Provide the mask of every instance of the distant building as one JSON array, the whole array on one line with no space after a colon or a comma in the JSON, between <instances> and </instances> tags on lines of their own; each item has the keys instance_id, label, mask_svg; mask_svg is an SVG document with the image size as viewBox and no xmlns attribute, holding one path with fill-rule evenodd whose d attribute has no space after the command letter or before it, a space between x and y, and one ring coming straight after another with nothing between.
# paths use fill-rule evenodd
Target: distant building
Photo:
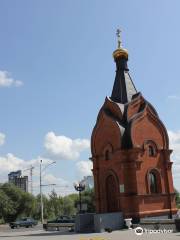
<instances>
[{"instance_id":1,"label":"distant building","mask_svg":"<svg viewBox=\"0 0 180 240\"><path fill-rule=\"evenodd\" d=\"M85 188L93 188L94 186L94 181L93 176L84 176L84 178L79 182L82 183L87 187Z\"/></svg>"},{"instance_id":2,"label":"distant building","mask_svg":"<svg viewBox=\"0 0 180 240\"><path fill-rule=\"evenodd\" d=\"M9 183L14 183L14 179L21 176L22 175L22 171L21 170L17 170L19 171L11 172L9 173L8 176Z\"/></svg>"},{"instance_id":3,"label":"distant building","mask_svg":"<svg viewBox=\"0 0 180 240\"><path fill-rule=\"evenodd\" d=\"M28 176L22 176L22 172L23 171L19 170L15 172L10 172L8 175L8 182L13 184L22 190L26 192L28 192Z\"/></svg>"}]
</instances>

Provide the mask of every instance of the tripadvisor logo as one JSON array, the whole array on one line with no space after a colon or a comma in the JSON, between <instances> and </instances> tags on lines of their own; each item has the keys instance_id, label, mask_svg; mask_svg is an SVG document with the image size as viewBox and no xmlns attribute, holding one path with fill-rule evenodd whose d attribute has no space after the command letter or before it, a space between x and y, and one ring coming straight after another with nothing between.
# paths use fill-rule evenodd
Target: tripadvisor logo
<instances>
[{"instance_id":1,"label":"tripadvisor logo","mask_svg":"<svg viewBox=\"0 0 180 240\"><path fill-rule=\"evenodd\" d=\"M143 233L143 228L139 227L136 227L134 230L136 235L142 235Z\"/></svg>"},{"instance_id":2,"label":"tripadvisor logo","mask_svg":"<svg viewBox=\"0 0 180 240\"><path fill-rule=\"evenodd\" d=\"M168 234L173 232L173 230L171 229L157 229L159 230L152 229L148 229L144 228L144 230L142 227L138 227L134 229L136 235L142 235L143 233L148 234L160 234L160 233L164 234Z\"/></svg>"}]
</instances>

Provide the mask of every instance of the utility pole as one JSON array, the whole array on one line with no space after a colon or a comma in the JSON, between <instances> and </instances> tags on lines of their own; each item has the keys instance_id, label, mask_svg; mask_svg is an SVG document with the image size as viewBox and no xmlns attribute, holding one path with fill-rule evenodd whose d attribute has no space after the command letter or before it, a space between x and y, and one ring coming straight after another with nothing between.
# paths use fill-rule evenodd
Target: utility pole
<instances>
[{"instance_id":1,"label":"utility pole","mask_svg":"<svg viewBox=\"0 0 180 240\"><path fill-rule=\"evenodd\" d=\"M22 172L27 171L29 170L30 172L30 184L31 194L33 194L33 169L36 168L31 165L30 168L22 170L24 171Z\"/></svg>"},{"instance_id":2,"label":"utility pole","mask_svg":"<svg viewBox=\"0 0 180 240\"><path fill-rule=\"evenodd\" d=\"M41 222L42 224L44 220L43 211L43 203L42 188L42 160L40 160L40 198L41 212Z\"/></svg>"},{"instance_id":3,"label":"utility pole","mask_svg":"<svg viewBox=\"0 0 180 240\"><path fill-rule=\"evenodd\" d=\"M33 194L33 171L34 167L31 165L30 169L30 173L31 185L31 194Z\"/></svg>"},{"instance_id":4,"label":"utility pole","mask_svg":"<svg viewBox=\"0 0 180 240\"><path fill-rule=\"evenodd\" d=\"M40 197L41 213L41 223L45 222L44 221L44 211L43 198L42 187L47 186L53 186L57 184L42 184L42 174L45 169L52 164L57 163L54 161L52 162L47 165L42 169L42 160L40 160Z\"/></svg>"}]
</instances>

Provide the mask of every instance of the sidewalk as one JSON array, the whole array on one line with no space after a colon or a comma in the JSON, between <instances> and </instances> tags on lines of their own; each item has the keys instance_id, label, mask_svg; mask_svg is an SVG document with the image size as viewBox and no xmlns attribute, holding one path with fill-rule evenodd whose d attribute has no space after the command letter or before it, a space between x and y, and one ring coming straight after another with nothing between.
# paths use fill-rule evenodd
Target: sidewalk
<instances>
[{"instance_id":1,"label":"sidewalk","mask_svg":"<svg viewBox=\"0 0 180 240\"><path fill-rule=\"evenodd\" d=\"M137 236L134 231L135 230L127 230L115 231L111 233L100 233L84 234L80 234L65 232L46 232L42 230L35 231L31 231L29 230L26 232L22 232L24 231L18 232L11 231L9 232L0 232L0 239L5 240L3 239L10 240L20 240L18 239L27 240L122 240L147 240L145 239L152 240L179 240L180 238L180 232L178 233L164 234L144 234L140 236Z\"/></svg>"}]
</instances>

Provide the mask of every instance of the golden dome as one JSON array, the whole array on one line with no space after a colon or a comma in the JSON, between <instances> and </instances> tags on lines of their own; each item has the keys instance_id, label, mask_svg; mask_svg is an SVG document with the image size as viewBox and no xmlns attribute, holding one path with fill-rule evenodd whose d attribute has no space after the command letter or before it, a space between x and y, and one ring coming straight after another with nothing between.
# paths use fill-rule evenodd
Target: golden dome
<instances>
[{"instance_id":1,"label":"golden dome","mask_svg":"<svg viewBox=\"0 0 180 240\"><path fill-rule=\"evenodd\" d=\"M114 61L115 60L118 58L122 58L121 57L128 59L128 51L126 49L122 48L119 48L117 49L113 52Z\"/></svg>"}]
</instances>

